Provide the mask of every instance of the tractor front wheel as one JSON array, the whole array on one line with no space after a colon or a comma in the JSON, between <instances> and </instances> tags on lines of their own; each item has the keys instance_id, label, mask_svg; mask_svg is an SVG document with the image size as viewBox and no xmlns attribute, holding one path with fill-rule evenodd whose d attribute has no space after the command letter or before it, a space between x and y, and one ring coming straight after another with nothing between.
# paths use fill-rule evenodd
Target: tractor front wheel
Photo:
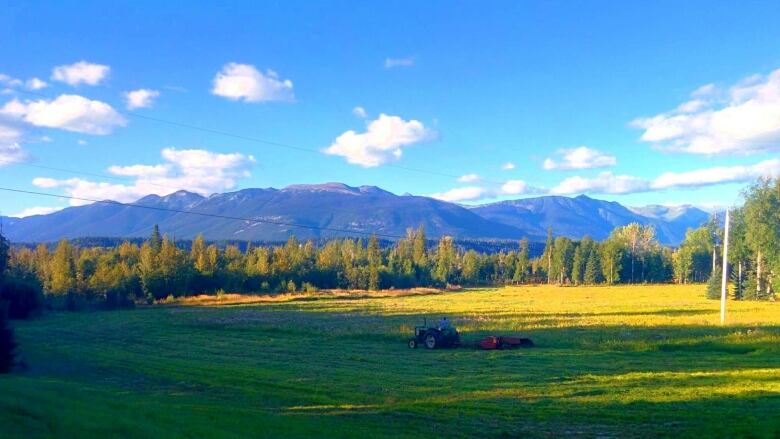
<instances>
[{"instance_id":1,"label":"tractor front wheel","mask_svg":"<svg viewBox=\"0 0 780 439\"><path fill-rule=\"evenodd\" d=\"M410 339L408 342L408 347L412 349L416 349L417 347L417 343L416 339Z\"/></svg>"},{"instance_id":2,"label":"tractor front wheel","mask_svg":"<svg viewBox=\"0 0 780 439\"><path fill-rule=\"evenodd\" d=\"M435 335L433 334L428 334L425 338L425 347L428 349L435 349L438 343L438 341Z\"/></svg>"}]
</instances>

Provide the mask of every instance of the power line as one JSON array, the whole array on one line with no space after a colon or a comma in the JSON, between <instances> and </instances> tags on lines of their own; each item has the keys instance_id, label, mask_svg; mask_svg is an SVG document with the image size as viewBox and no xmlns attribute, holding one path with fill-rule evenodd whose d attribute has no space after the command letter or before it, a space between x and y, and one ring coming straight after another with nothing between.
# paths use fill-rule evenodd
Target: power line
<instances>
[{"instance_id":1,"label":"power line","mask_svg":"<svg viewBox=\"0 0 780 439\"><path fill-rule=\"evenodd\" d=\"M383 233L361 231L329 227L298 224L289 222L265 220L216 214L159 207L120 202L111 200L101 200L89 198L32 191L12 188L0 187L0 190L10 192L73 200L115 205L159 211L163 211L182 214L188 214L221 219L233 220L254 223L259 223L316 230L329 231L350 234L356 234L369 236L373 235L378 237L396 239L402 239L406 236Z\"/></svg>"},{"instance_id":2,"label":"power line","mask_svg":"<svg viewBox=\"0 0 780 439\"><path fill-rule=\"evenodd\" d=\"M249 136L180 122L172 121L125 111L115 110L118 113L127 117L144 120L176 127L189 129L212 134L263 144L270 146L311 153L322 155L321 151L317 149ZM459 178L460 176L444 172L416 168L390 163L383 166L407 171L432 175L450 178ZM17 92L47 99L52 99L52 97L45 94L24 90L16 90ZM482 180L488 182L501 184L501 182L486 180ZM61 169L58 170L65 172L72 172Z\"/></svg>"}]
</instances>

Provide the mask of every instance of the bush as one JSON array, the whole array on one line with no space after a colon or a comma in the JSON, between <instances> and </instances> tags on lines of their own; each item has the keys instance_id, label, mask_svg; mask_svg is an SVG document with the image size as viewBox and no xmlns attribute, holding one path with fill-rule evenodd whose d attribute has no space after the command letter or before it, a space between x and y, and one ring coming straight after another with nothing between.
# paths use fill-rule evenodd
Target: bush
<instances>
[{"instance_id":1,"label":"bush","mask_svg":"<svg viewBox=\"0 0 780 439\"><path fill-rule=\"evenodd\" d=\"M315 293L319 291L319 288L313 284L308 282L304 282L301 287L303 292L310 293Z\"/></svg>"},{"instance_id":2,"label":"bush","mask_svg":"<svg viewBox=\"0 0 780 439\"><path fill-rule=\"evenodd\" d=\"M8 303L0 301L0 373L9 373L14 366L16 354L16 344L14 338L13 330L10 325L10 320L8 316Z\"/></svg>"},{"instance_id":3,"label":"bush","mask_svg":"<svg viewBox=\"0 0 780 439\"><path fill-rule=\"evenodd\" d=\"M0 282L0 301L7 302L7 310L9 319L25 319L39 311L43 303L43 297L42 286L38 280L34 275L9 272Z\"/></svg>"},{"instance_id":4,"label":"bush","mask_svg":"<svg viewBox=\"0 0 780 439\"><path fill-rule=\"evenodd\" d=\"M104 309L109 310L127 308L134 308L135 304L128 296L128 295L121 291L110 291L105 294Z\"/></svg>"}]
</instances>

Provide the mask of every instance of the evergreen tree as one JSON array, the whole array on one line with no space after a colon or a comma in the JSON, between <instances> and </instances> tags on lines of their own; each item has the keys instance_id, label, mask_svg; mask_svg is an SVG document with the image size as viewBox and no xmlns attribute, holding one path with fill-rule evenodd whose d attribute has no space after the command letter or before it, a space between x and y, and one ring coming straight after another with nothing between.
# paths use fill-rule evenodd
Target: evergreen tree
<instances>
[{"instance_id":1,"label":"evergreen tree","mask_svg":"<svg viewBox=\"0 0 780 439\"><path fill-rule=\"evenodd\" d=\"M513 281L517 283L526 283L529 281L530 273L529 250L529 243L527 238L525 238L520 241L520 250L518 254L515 270L513 277Z\"/></svg>"},{"instance_id":2,"label":"evergreen tree","mask_svg":"<svg viewBox=\"0 0 780 439\"><path fill-rule=\"evenodd\" d=\"M2 280L4 274L8 266L8 263L10 247L9 241L0 233L0 280Z\"/></svg>"},{"instance_id":3,"label":"evergreen tree","mask_svg":"<svg viewBox=\"0 0 780 439\"><path fill-rule=\"evenodd\" d=\"M380 278L379 271L381 263L381 253L376 236L372 235L369 240L367 253L369 268L369 272L368 289L372 291L380 290Z\"/></svg>"},{"instance_id":4,"label":"evergreen tree","mask_svg":"<svg viewBox=\"0 0 780 439\"><path fill-rule=\"evenodd\" d=\"M583 280L585 284L589 285L593 285L601 282L602 277L598 254L597 250L594 248L592 248L589 253L586 262L585 271Z\"/></svg>"},{"instance_id":5,"label":"evergreen tree","mask_svg":"<svg viewBox=\"0 0 780 439\"><path fill-rule=\"evenodd\" d=\"M711 274L706 286L706 297L709 299L720 299L721 295L722 279L722 271L719 265L716 265L715 270Z\"/></svg>"},{"instance_id":6,"label":"evergreen tree","mask_svg":"<svg viewBox=\"0 0 780 439\"><path fill-rule=\"evenodd\" d=\"M156 223L153 227L153 231L150 237L149 242L151 247L155 252L159 252L162 246L162 238L159 227Z\"/></svg>"},{"instance_id":7,"label":"evergreen tree","mask_svg":"<svg viewBox=\"0 0 780 439\"><path fill-rule=\"evenodd\" d=\"M555 251L554 244L553 232L551 227L549 227L547 233L547 238L544 251L542 257L545 262L545 267L547 278L547 283L551 285L553 278L553 259Z\"/></svg>"}]
</instances>

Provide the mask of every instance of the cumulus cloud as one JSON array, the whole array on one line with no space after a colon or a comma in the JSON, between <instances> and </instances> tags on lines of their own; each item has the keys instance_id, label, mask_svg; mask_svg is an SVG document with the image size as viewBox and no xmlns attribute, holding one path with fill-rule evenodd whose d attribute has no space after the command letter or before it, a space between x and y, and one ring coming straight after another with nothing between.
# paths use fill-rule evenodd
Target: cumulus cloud
<instances>
[{"instance_id":1,"label":"cumulus cloud","mask_svg":"<svg viewBox=\"0 0 780 439\"><path fill-rule=\"evenodd\" d=\"M472 174L467 174L459 177L457 180L458 182L469 183L477 182L481 180L481 178L478 174L470 173Z\"/></svg>"},{"instance_id":2,"label":"cumulus cloud","mask_svg":"<svg viewBox=\"0 0 780 439\"><path fill-rule=\"evenodd\" d=\"M25 87L30 90L39 90L47 87L48 83L38 78L32 78L25 81Z\"/></svg>"},{"instance_id":3,"label":"cumulus cloud","mask_svg":"<svg viewBox=\"0 0 780 439\"><path fill-rule=\"evenodd\" d=\"M34 126L42 127L57 128L69 131L97 135L103 135L111 133L115 127L124 126L127 122L109 104L95 100L91 100L78 95L70 95L64 94L53 100L21 101L15 99L5 104L0 110L0 114L20 119Z\"/></svg>"},{"instance_id":4,"label":"cumulus cloud","mask_svg":"<svg viewBox=\"0 0 780 439\"><path fill-rule=\"evenodd\" d=\"M22 218L30 216L39 215L44 215L52 213L58 211L62 209L61 207L44 207L40 206L38 207L33 207L25 209L15 214L9 215L12 217Z\"/></svg>"},{"instance_id":5,"label":"cumulus cloud","mask_svg":"<svg viewBox=\"0 0 780 439\"><path fill-rule=\"evenodd\" d=\"M154 99L160 95L159 91L147 89L139 89L123 93L126 100L126 109L131 110L141 108L148 108L152 106Z\"/></svg>"},{"instance_id":6,"label":"cumulus cloud","mask_svg":"<svg viewBox=\"0 0 780 439\"><path fill-rule=\"evenodd\" d=\"M365 109L364 108L360 106L355 106L352 111L353 115L354 115L359 118L364 119L367 117L367 113Z\"/></svg>"},{"instance_id":7,"label":"cumulus cloud","mask_svg":"<svg viewBox=\"0 0 780 439\"><path fill-rule=\"evenodd\" d=\"M211 91L214 95L221 96L231 100L242 100L246 102L289 101L294 101L293 84L289 79L280 79L277 73L268 69L264 75L254 65L231 63L225 65L213 80L213 87Z\"/></svg>"},{"instance_id":8,"label":"cumulus cloud","mask_svg":"<svg viewBox=\"0 0 780 439\"><path fill-rule=\"evenodd\" d=\"M505 162L501 167L502 170L512 170L516 168L515 164L511 162Z\"/></svg>"},{"instance_id":9,"label":"cumulus cloud","mask_svg":"<svg viewBox=\"0 0 780 439\"><path fill-rule=\"evenodd\" d=\"M401 117L381 114L378 118L368 123L366 132L360 133L350 130L338 136L330 146L323 151L327 154L341 156L346 158L347 162L365 167L375 167L399 159L402 155L403 148L414 144L433 139L436 134L417 120L405 121Z\"/></svg>"},{"instance_id":10,"label":"cumulus cloud","mask_svg":"<svg viewBox=\"0 0 780 439\"><path fill-rule=\"evenodd\" d=\"M110 66L81 61L68 65L63 65L55 67L52 72L51 79L57 81L66 83L72 86L76 86L81 84L85 84L93 86L101 83L108 77L110 70Z\"/></svg>"},{"instance_id":11,"label":"cumulus cloud","mask_svg":"<svg viewBox=\"0 0 780 439\"><path fill-rule=\"evenodd\" d=\"M33 179L33 185L43 188L62 188L69 196L94 199L107 199L123 202L130 202L152 193L163 195L182 189L205 195L225 191L235 187L239 180L250 176L250 170L255 162L254 156L237 153L220 153L199 149L184 149L166 148L161 151L163 163L155 165L112 166L108 170L111 174L133 178L133 184L122 184L98 182L77 178L62 180L41 177ZM89 202L71 199L71 205L83 205Z\"/></svg>"},{"instance_id":12,"label":"cumulus cloud","mask_svg":"<svg viewBox=\"0 0 780 439\"><path fill-rule=\"evenodd\" d=\"M529 191L529 187L524 181L520 180L507 180L501 187L500 194L505 195L518 195L523 194Z\"/></svg>"},{"instance_id":13,"label":"cumulus cloud","mask_svg":"<svg viewBox=\"0 0 780 439\"><path fill-rule=\"evenodd\" d=\"M444 192L431 194L431 197L444 201L451 202L472 201L484 198L488 198L488 189L476 186L469 186L465 187L455 188Z\"/></svg>"},{"instance_id":14,"label":"cumulus cloud","mask_svg":"<svg viewBox=\"0 0 780 439\"><path fill-rule=\"evenodd\" d=\"M410 67L414 65L414 57L396 58L391 58L387 57L384 62L384 67L387 69L398 67Z\"/></svg>"},{"instance_id":15,"label":"cumulus cloud","mask_svg":"<svg viewBox=\"0 0 780 439\"><path fill-rule=\"evenodd\" d=\"M701 87L692 94L692 99L681 104L674 110L654 116L639 118L632 122L633 126L644 130L640 139L662 149L705 155L746 154L780 151L780 68L767 75L754 75L744 79L726 90L721 91L711 84Z\"/></svg>"},{"instance_id":16,"label":"cumulus cloud","mask_svg":"<svg viewBox=\"0 0 780 439\"><path fill-rule=\"evenodd\" d=\"M575 170L599 168L614 166L617 164L616 157L585 146L580 147L571 149L563 149L556 151L560 158L556 160L548 157L544 162L542 167L546 170Z\"/></svg>"},{"instance_id":17,"label":"cumulus cloud","mask_svg":"<svg viewBox=\"0 0 780 439\"><path fill-rule=\"evenodd\" d=\"M761 177L776 177L780 176L780 159L769 159L753 165L746 165L715 167L679 173L668 172L661 175L654 179L650 186L654 189L661 189L687 187L698 187L729 183L741 183L751 181Z\"/></svg>"},{"instance_id":18,"label":"cumulus cloud","mask_svg":"<svg viewBox=\"0 0 780 439\"><path fill-rule=\"evenodd\" d=\"M0 73L0 84L11 87L15 87L19 86L23 84L23 81L5 74Z\"/></svg>"},{"instance_id":19,"label":"cumulus cloud","mask_svg":"<svg viewBox=\"0 0 780 439\"><path fill-rule=\"evenodd\" d=\"M549 191L551 194L562 195L567 195L583 193L616 194L623 194L646 191L649 187L648 182L640 178L626 175L615 175L610 172L604 172L593 178L587 178L576 176L567 178Z\"/></svg>"},{"instance_id":20,"label":"cumulus cloud","mask_svg":"<svg viewBox=\"0 0 780 439\"><path fill-rule=\"evenodd\" d=\"M586 178L578 176L567 178L549 191L553 194L568 195L583 193L608 194L624 194L672 189L704 187L730 183L742 183L749 182L761 177L780 177L780 159L770 159L751 165L725 166L706 168L684 172L666 172L653 179L649 180L627 175L617 175L607 172L602 173L593 178Z\"/></svg>"},{"instance_id":21,"label":"cumulus cloud","mask_svg":"<svg viewBox=\"0 0 780 439\"><path fill-rule=\"evenodd\" d=\"M20 131L10 126L0 124L0 167L20 162L25 160L27 156L26 154L19 144L22 134Z\"/></svg>"},{"instance_id":22,"label":"cumulus cloud","mask_svg":"<svg viewBox=\"0 0 780 439\"><path fill-rule=\"evenodd\" d=\"M443 192L431 194L430 197L449 202L455 202L472 201L495 198L500 196L509 195L519 195L538 192L538 190L529 186L527 183L521 180L509 180L502 183L484 186L467 186L456 188Z\"/></svg>"}]
</instances>

